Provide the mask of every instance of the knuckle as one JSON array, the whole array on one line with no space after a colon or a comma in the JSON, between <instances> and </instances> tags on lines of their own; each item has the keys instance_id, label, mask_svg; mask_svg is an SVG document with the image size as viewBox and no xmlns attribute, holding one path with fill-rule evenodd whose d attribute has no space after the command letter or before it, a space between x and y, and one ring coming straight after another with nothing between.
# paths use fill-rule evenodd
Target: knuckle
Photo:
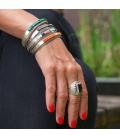
<instances>
[{"instance_id":1,"label":"knuckle","mask_svg":"<svg viewBox=\"0 0 120 138\"><path fill-rule=\"evenodd\" d=\"M68 100L68 94L60 94L59 97L61 100Z\"/></svg>"},{"instance_id":2,"label":"knuckle","mask_svg":"<svg viewBox=\"0 0 120 138\"><path fill-rule=\"evenodd\" d=\"M76 105L80 103L80 97L75 97L71 99L72 104L75 104Z\"/></svg>"},{"instance_id":3,"label":"knuckle","mask_svg":"<svg viewBox=\"0 0 120 138\"><path fill-rule=\"evenodd\" d=\"M82 67L79 65L77 69L81 72L82 72Z\"/></svg>"},{"instance_id":4,"label":"knuckle","mask_svg":"<svg viewBox=\"0 0 120 138\"><path fill-rule=\"evenodd\" d=\"M76 67L74 65L71 65L67 66L68 73L69 72L73 74L76 73Z\"/></svg>"},{"instance_id":5,"label":"knuckle","mask_svg":"<svg viewBox=\"0 0 120 138\"><path fill-rule=\"evenodd\" d=\"M50 92L48 93L54 94L55 92L55 86L51 85L50 84L47 88L47 92Z\"/></svg>"},{"instance_id":6,"label":"knuckle","mask_svg":"<svg viewBox=\"0 0 120 138\"><path fill-rule=\"evenodd\" d=\"M49 66L48 64L47 71L51 72L55 72L55 65L54 64L50 64Z\"/></svg>"},{"instance_id":7,"label":"knuckle","mask_svg":"<svg viewBox=\"0 0 120 138\"><path fill-rule=\"evenodd\" d=\"M68 112L68 116L69 115L73 118L77 118L78 114L78 109L76 108L75 107L74 111L72 111Z\"/></svg>"},{"instance_id":8,"label":"knuckle","mask_svg":"<svg viewBox=\"0 0 120 138\"><path fill-rule=\"evenodd\" d=\"M50 64L52 65L48 65L50 66L48 67L51 72L55 71L55 65L54 64Z\"/></svg>"},{"instance_id":9,"label":"knuckle","mask_svg":"<svg viewBox=\"0 0 120 138\"><path fill-rule=\"evenodd\" d=\"M60 72L64 72L65 70L64 66L58 66L57 70Z\"/></svg>"}]
</instances>

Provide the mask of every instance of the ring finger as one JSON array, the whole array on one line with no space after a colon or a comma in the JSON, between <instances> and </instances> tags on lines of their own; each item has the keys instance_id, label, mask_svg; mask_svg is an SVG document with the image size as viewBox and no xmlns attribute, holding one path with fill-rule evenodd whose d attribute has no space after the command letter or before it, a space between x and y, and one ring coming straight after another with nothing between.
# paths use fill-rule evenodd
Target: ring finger
<instances>
[{"instance_id":1,"label":"ring finger","mask_svg":"<svg viewBox=\"0 0 120 138\"><path fill-rule=\"evenodd\" d=\"M77 124L78 115L79 111L80 97L80 95L77 95L69 94L69 98L68 111L68 119L69 125L71 128L75 128ZM69 74L67 75L68 79L68 86L69 86L74 82L78 80L77 74L77 70L76 67L72 66L70 67L69 68L69 72L68 70Z\"/></svg>"}]
</instances>

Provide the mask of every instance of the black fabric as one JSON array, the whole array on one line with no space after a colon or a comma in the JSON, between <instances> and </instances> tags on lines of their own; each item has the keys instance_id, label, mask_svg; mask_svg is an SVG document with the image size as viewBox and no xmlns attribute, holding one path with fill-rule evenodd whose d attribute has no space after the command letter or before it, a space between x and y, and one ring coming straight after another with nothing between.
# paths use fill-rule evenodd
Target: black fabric
<instances>
[{"instance_id":1,"label":"black fabric","mask_svg":"<svg viewBox=\"0 0 120 138\"><path fill-rule=\"evenodd\" d=\"M41 129L46 128L69 128L68 124L67 115L67 109L66 107L65 123L62 125L58 125L55 120L55 113L49 113L46 108L45 97L45 82L44 77L41 70L36 61L34 55L30 54L26 49L21 46L21 40L6 33L2 32L0 39L0 129L6 128L10 128L9 129L13 128L15 129L22 128L26 129L31 128ZM76 60L80 65L82 67L85 78L85 81L87 86L89 98L88 101L89 108L88 111L88 118L83 122L80 118L78 121L77 128L94 128L95 124L96 111L97 107L97 88L95 78L93 73L89 67L80 59L82 59L79 48L79 43L77 42L74 48L73 41L74 43L78 40L72 40L73 37L67 36L73 34L75 38L76 36L73 30L65 20L62 16L59 15L51 10L40 10L34 9L36 10L25 10L33 14L39 18L45 17L51 23L55 25L57 29L63 33L63 38L62 38L68 49L74 56ZM65 34L65 32L61 26L65 23L66 25L66 29L68 25L69 34ZM71 51L75 48L76 50Z\"/></svg>"},{"instance_id":2,"label":"black fabric","mask_svg":"<svg viewBox=\"0 0 120 138\"><path fill-rule=\"evenodd\" d=\"M0 38L0 61L1 59L2 52L3 48L4 43L5 45L6 37L6 33L5 33L1 31Z\"/></svg>"}]
</instances>

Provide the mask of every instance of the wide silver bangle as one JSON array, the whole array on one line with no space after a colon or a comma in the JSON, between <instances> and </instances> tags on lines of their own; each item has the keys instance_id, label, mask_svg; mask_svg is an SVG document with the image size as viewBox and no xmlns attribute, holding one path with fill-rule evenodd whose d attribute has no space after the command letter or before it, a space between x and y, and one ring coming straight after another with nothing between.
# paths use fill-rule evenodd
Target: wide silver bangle
<instances>
[{"instance_id":1,"label":"wide silver bangle","mask_svg":"<svg viewBox=\"0 0 120 138\"><path fill-rule=\"evenodd\" d=\"M31 51L32 54L34 54L46 44L57 38L62 37L60 36L56 36L52 38L51 39L44 43L43 41L38 42Z\"/></svg>"},{"instance_id":2,"label":"wide silver bangle","mask_svg":"<svg viewBox=\"0 0 120 138\"><path fill-rule=\"evenodd\" d=\"M61 37L62 36L57 36L51 39L46 42L45 43L40 41L32 50L31 53L34 54L46 44L57 38Z\"/></svg>"}]
</instances>

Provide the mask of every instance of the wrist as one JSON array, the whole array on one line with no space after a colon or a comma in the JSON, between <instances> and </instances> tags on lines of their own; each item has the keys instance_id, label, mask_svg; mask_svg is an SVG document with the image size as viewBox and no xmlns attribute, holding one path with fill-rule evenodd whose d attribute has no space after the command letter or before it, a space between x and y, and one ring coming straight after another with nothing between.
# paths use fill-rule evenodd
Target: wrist
<instances>
[{"instance_id":1,"label":"wrist","mask_svg":"<svg viewBox=\"0 0 120 138\"><path fill-rule=\"evenodd\" d=\"M53 26L55 25L49 24L48 24L47 20L44 18L40 18L42 19L39 19L30 26L25 32L22 38L22 43L23 47L27 48L27 49L30 53L34 54L45 45L55 39L62 36L63 35L59 32L57 32L57 29Z\"/></svg>"}]
</instances>

